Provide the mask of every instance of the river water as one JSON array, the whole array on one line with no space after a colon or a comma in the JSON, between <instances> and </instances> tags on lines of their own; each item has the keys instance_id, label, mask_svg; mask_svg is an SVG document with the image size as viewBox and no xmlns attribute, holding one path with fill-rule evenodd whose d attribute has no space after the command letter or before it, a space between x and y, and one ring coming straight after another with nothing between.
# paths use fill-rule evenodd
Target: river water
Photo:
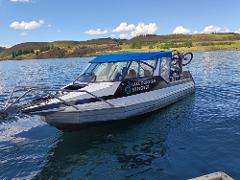
<instances>
[{"instance_id":1,"label":"river water","mask_svg":"<svg viewBox=\"0 0 240 180\"><path fill-rule=\"evenodd\" d=\"M186 179L217 171L223 171L235 178L240 180L240 52L230 51L226 52L211 52L195 53L193 62L188 67L192 73L196 83L196 93L174 104L156 112L128 120L85 129L75 132L62 132L46 124L36 117L16 116L0 122L0 179L18 178L23 179L142 179ZM12 88L16 85L47 85L53 87L60 87L74 80L86 65L91 58L70 58L66 59L33 60L11 61L0 61L0 106L3 102Z\"/></svg>"}]
</instances>

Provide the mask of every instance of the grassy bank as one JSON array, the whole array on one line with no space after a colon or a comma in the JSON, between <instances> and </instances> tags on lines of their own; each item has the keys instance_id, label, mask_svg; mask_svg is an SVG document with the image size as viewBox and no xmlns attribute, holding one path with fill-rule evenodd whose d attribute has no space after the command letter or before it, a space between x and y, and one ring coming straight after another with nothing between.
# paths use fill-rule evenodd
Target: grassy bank
<instances>
[{"instance_id":1,"label":"grassy bank","mask_svg":"<svg viewBox=\"0 0 240 180\"><path fill-rule=\"evenodd\" d=\"M13 59L37 59L54 58L77 57L85 57L111 53L130 52L142 52L155 51L168 50L191 51L205 51L228 50L240 50L240 34L230 33L223 33L219 34L205 34L183 35L155 35L139 36L128 40L126 39L120 39L104 38L96 39L85 41L66 41L44 42L29 42L16 45L10 48L0 48L0 60Z\"/></svg>"}]
</instances>

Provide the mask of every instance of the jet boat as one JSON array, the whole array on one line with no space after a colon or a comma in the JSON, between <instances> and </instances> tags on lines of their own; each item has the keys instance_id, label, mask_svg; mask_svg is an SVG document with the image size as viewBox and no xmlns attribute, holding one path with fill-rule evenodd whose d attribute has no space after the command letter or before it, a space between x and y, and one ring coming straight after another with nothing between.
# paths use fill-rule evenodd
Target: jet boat
<instances>
[{"instance_id":1,"label":"jet boat","mask_svg":"<svg viewBox=\"0 0 240 180\"><path fill-rule=\"evenodd\" d=\"M195 84L190 72L183 70L186 65L190 63L193 57L192 52L184 53L165 51L159 52L135 53L112 54L99 56L91 60L86 68L72 83L65 86L60 89L53 89L46 87L37 87L18 86L14 88L9 98L0 114L4 116L15 113L20 113L30 115L38 115L49 124L59 129L65 130L77 127L84 124L121 120L131 117L137 116L157 110L173 103L193 93L195 89ZM18 92L22 92L21 96L14 96ZM34 99L30 98L30 94L36 96Z\"/></svg>"}]
</instances>

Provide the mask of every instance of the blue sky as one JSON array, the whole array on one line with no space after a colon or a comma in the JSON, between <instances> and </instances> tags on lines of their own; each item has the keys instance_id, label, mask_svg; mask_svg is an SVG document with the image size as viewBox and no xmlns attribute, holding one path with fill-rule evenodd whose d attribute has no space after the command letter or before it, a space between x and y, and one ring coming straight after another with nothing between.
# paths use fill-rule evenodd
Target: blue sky
<instances>
[{"instance_id":1,"label":"blue sky","mask_svg":"<svg viewBox=\"0 0 240 180\"><path fill-rule=\"evenodd\" d=\"M73 0L0 0L0 45L10 46L21 42L38 41L71 40L84 40L102 37L115 37L130 38L138 35L151 33L160 34L183 33L196 33L225 32L229 31L236 32L240 32L240 13L239 9L240 5L240 0L146 0L121 0L117 1L111 0L85 0L81 1Z\"/></svg>"}]
</instances>

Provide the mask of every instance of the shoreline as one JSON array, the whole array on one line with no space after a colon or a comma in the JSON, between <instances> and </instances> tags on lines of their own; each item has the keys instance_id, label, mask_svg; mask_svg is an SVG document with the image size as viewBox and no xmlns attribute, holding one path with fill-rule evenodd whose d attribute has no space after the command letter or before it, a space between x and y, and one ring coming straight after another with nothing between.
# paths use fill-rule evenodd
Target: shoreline
<instances>
[{"instance_id":1,"label":"shoreline","mask_svg":"<svg viewBox=\"0 0 240 180\"><path fill-rule=\"evenodd\" d=\"M0 52L0 61L5 60L41 59L62 58L87 57L93 57L106 54L111 54L131 52L148 52L171 51L176 50L182 52L190 51L192 52L233 51L240 51L240 34L232 33L217 33L215 34L190 34L186 35L182 34L174 35L150 35L138 36L131 39L102 38L83 41L74 41L68 40L64 41L44 42L27 42L15 45L9 48L2 48Z\"/></svg>"},{"instance_id":2,"label":"shoreline","mask_svg":"<svg viewBox=\"0 0 240 180\"><path fill-rule=\"evenodd\" d=\"M56 59L60 59L77 58L93 58L97 56L108 54L116 54L120 53L135 52L151 52L168 51L172 51L176 50L182 52L191 52L195 53L208 52L229 52L240 51L240 49L237 48L233 49L222 49L206 50L192 50L189 48L190 49L181 50L177 49L167 50L163 50L155 51L157 50L151 51L140 51L142 50L136 51L120 51L112 53L104 53L93 56L71 56L61 57L45 58L30 58L14 59L0 59L0 62L5 61L14 61L31 60L43 60Z\"/></svg>"}]
</instances>

